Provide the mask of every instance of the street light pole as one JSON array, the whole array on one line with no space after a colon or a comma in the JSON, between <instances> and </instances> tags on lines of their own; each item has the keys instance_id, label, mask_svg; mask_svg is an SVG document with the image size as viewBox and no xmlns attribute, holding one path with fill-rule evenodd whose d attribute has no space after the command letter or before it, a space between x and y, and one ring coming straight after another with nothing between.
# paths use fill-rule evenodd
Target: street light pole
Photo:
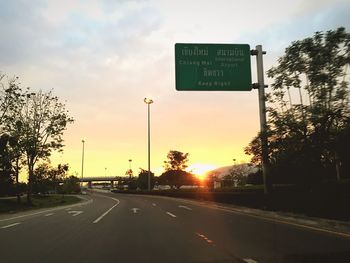
<instances>
[{"instance_id":1,"label":"street light pole","mask_svg":"<svg viewBox=\"0 0 350 263\"><path fill-rule=\"evenodd\" d=\"M129 178L131 178L132 174L131 165L132 159L127 160L129 161Z\"/></svg>"},{"instance_id":2,"label":"street light pole","mask_svg":"<svg viewBox=\"0 0 350 263\"><path fill-rule=\"evenodd\" d=\"M82 162L81 175L81 179L83 179L84 175L84 149L85 139L82 139L81 143L82 141ZM83 185L83 181L82 184L80 185Z\"/></svg>"},{"instance_id":3,"label":"street light pole","mask_svg":"<svg viewBox=\"0 0 350 263\"><path fill-rule=\"evenodd\" d=\"M154 103L153 102L153 100L148 98L145 98L144 101L147 105L148 111L148 191L152 190L151 189L151 178L150 161L150 104Z\"/></svg>"}]
</instances>

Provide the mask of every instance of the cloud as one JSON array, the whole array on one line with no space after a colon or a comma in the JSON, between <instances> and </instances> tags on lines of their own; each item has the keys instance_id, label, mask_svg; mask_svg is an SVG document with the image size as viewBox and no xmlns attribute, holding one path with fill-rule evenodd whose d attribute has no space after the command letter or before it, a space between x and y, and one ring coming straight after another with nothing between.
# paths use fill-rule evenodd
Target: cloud
<instances>
[{"instance_id":1,"label":"cloud","mask_svg":"<svg viewBox=\"0 0 350 263\"><path fill-rule=\"evenodd\" d=\"M299 12L292 12L295 14L280 22L269 26L263 30L258 30L250 32L244 33L241 36L246 42L251 44L251 48L255 48L255 45L261 44L268 54L264 57L264 66L266 70L276 64L278 57L282 56L286 47L290 45L292 41L303 39L307 37L311 37L316 31L322 31L333 30L341 26L345 26L350 25L350 16L348 15L350 11L350 3L342 1L335 1L333 5L328 1L322 1L319 6L310 4L298 6ZM255 80L255 70L253 70L253 75ZM346 29L349 31L350 27Z\"/></svg>"},{"instance_id":2,"label":"cloud","mask_svg":"<svg viewBox=\"0 0 350 263\"><path fill-rule=\"evenodd\" d=\"M147 75L145 68L157 52L147 40L150 35L162 25L159 12L146 1L81 1L61 0L63 1L5 1L0 14L0 32L3 37L0 43L0 65L2 69L10 69L9 74L18 74L25 77L26 83L37 89L50 89L54 88L56 93L64 98L68 98L74 102L74 106L83 108L85 103L93 105L90 109L100 108L100 104L109 105L108 101L112 98L116 98L116 93L124 97L122 104L131 96L130 90L140 88L141 78ZM96 88L100 91L96 95Z\"/></svg>"},{"instance_id":3,"label":"cloud","mask_svg":"<svg viewBox=\"0 0 350 263\"><path fill-rule=\"evenodd\" d=\"M49 31L42 22L41 12L44 7L44 3L41 1L35 1L31 2L27 1L2 1L0 12L0 33L1 37L0 46L0 51L1 65L8 64L16 64L22 61L27 61L36 58L36 54L39 54L41 49L42 35L49 35Z\"/></svg>"},{"instance_id":4,"label":"cloud","mask_svg":"<svg viewBox=\"0 0 350 263\"><path fill-rule=\"evenodd\" d=\"M158 25L157 15L152 8L144 2L120 1L113 5L111 1L106 1L99 5L97 1L47 1L30 1L5 1L2 5L0 16L1 23L0 33L3 37L0 46L1 65L27 64L31 63L54 67L57 60L59 69L61 64L66 67L72 66L76 69L81 65L99 64L101 59L116 56L123 57L135 48L138 41L152 32ZM61 63L65 60L67 64Z\"/></svg>"}]
</instances>

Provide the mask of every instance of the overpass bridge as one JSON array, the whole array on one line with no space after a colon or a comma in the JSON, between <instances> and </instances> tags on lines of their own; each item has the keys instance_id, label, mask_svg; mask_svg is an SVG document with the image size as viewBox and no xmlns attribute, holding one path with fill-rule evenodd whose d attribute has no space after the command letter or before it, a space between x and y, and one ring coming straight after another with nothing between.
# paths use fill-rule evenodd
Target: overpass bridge
<instances>
[{"instance_id":1,"label":"overpass bridge","mask_svg":"<svg viewBox=\"0 0 350 263\"><path fill-rule=\"evenodd\" d=\"M125 178L116 176L114 177L102 176L100 177L88 177L80 178L80 182L86 182L88 183L88 187L91 188L92 186L92 182L106 182L106 181L110 182L112 189L114 185L114 182L117 181L117 182L125 180Z\"/></svg>"}]
</instances>

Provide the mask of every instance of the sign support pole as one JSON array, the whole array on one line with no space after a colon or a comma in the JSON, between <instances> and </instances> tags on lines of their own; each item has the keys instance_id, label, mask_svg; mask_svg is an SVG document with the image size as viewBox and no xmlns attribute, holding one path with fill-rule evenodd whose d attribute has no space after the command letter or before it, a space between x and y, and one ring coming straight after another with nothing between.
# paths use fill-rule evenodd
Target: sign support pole
<instances>
[{"instance_id":1,"label":"sign support pole","mask_svg":"<svg viewBox=\"0 0 350 263\"><path fill-rule=\"evenodd\" d=\"M267 130L266 111L266 105L265 100L266 102L265 91L264 75L263 62L263 54L266 54L266 52L262 50L262 45L257 45L256 50L252 50L251 54L256 55L257 71L257 75L258 83L253 86L256 88L258 88L259 100L260 129L261 147L262 153L261 151L262 161L262 167L264 186L264 193L267 194L271 193L272 187L270 180L269 173L270 164L269 166L268 142Z\"/></svg>"}]
</instances>

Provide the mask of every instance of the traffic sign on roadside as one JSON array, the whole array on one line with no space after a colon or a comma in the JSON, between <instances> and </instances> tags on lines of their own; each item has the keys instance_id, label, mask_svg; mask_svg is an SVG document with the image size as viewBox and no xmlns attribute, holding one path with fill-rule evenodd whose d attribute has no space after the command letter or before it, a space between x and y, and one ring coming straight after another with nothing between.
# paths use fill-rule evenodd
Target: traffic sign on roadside
<instances>
[{"instance_id":1,"label":"traffic sign on roadside","mask_svg":"<svg viewBox=\"0 0 350 263\"><path fill-rule=\"evenodd\" d=\"M248 44L189 44L177 43L175 46L175 63L176 89L180 91L250 91L252 88L251 78L250 47Z\"/></svg>"}]
</instances>

